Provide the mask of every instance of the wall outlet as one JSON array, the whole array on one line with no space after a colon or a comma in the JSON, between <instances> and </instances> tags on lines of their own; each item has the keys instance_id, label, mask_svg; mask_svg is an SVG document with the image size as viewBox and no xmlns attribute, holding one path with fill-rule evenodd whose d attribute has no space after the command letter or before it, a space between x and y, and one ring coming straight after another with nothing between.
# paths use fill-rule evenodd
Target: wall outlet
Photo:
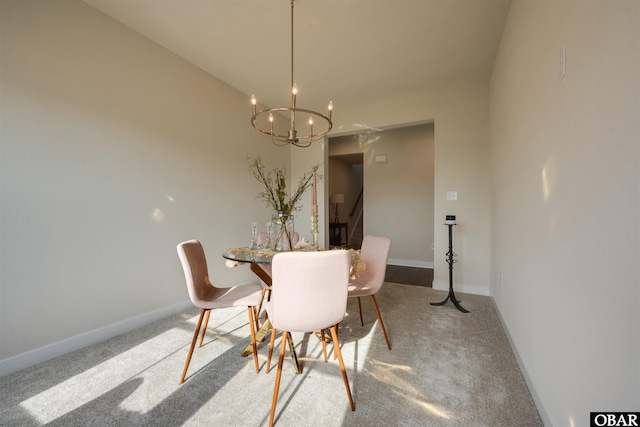
<instances>
[{"instance_id":1,"label":"wall outlet","mask_svg":"<svg viewBox=\"0 0 640 427\"><path fill-rule=\"evenodd\" d=\"M457 191L447 191L447 200L450 201L456 201L457 199Z\"/></svg>"}]
</instances>

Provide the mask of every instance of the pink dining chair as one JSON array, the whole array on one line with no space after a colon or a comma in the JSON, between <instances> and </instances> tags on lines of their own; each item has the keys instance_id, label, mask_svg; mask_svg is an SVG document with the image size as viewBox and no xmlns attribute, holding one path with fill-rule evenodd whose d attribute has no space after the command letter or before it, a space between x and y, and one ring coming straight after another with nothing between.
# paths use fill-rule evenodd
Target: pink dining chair
<instances>
[{"instance_id":1,"label":"pink dining chair","mask_svg":"<svg viewBox=\"0 0 640 427\"><path fill-rule=\"evenodd\" d=\"M381 288L384 282L389 252L391 245L391 239L382 236L366 235L363 240L360 253L360 259L367 265L349 285L348 292L348 296L357 298L361 323L364 327L361 301L361 297L367 296L371 296L374 308L389 350L391 350L391 346L378 306L375 295Z\"/></svg>"},{"instance_id":2,"label":"pink dining chair","mask_svg":"<svg viewBox=\"0 0 640 427\"><path fill-rule=\"evenodd\" d=\"M355 408L338 340L337 325L345 317L351 257L347 250L334 250L314 252L285 252L276 254L273 259L272 268L272 298L266 305L267 313L273 327L269 355L269 361L277 329L283 331L272 403L269 426L273 426L281 377L287 338L291 332L305 332L321 331L324 339L324 330L330 329L335 352L339 361L343 379L352 410ZM325 362L327 362L325 340L321 338Z\"/></svg>"},{"instance_id":3,"label":"pink dining chair","mask_svg":"<svg viewBox=\"0 0 640 427\"><path fill-rule=\"evenodd\" d=\"M267 295L267 302L270 298L270 285L261 280L261 285L263 288L262 295L262 299L258 309L258 313L260 313L264 299L265 295ZM263 232L258 234L257 241L258 245L264 245L267 240L267 232ZM272 272L272 268L270 264L258 264L261 269L271 277ZM291 244L295 246L299 240L299 233L294 231L291 235Z\"/></svg>"},{"instance_id":4,"label":"pink dining chair","mask_svg":"<svg viewBox=\"0 0 640 427\"><path fill-rule=\"evenodd\" d=\"M177 251L183 268L190 299L195 306L201 308L200 316L197 324L181 377L180 384L184 382L201 326L204 325L199 347L202 346L209 319L210 311L214 309L241 306L247 306L254 362L257 374L259 370L256 344L257 314L256 306L261 303L262 289L259 285L249 285L226 288L215 287L210 281L204 250L200 242L196 240L188 240L177 245Z\"/></svg>"}]
</instances>

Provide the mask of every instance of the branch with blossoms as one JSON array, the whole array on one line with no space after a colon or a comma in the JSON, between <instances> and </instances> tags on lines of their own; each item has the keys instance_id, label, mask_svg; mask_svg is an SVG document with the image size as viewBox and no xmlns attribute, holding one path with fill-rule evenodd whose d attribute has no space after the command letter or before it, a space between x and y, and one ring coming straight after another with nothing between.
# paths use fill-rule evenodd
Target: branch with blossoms
<instances>
[{"instance_id":1,"label":"branch with blossoms","mask_svg":"<svg viewBox=\"0 0 640 427\"><path fill-rule=\"evenodd\" d=\"M317 174L320 165L315 165L298 180L298 184L295 190L292 194L287 194L286 171L286 167L276 168L272 170L267 170L260 157L252 158L247 155L247 160L249 164L249 169L257 180L265 187L265 191L260 192L256 197L264 200L267 206L286 215L290 215L292 212L300 209L300 198L311 184L315 173L317 180L321 180L322 176Z\"/></svg>"}]
</instances>

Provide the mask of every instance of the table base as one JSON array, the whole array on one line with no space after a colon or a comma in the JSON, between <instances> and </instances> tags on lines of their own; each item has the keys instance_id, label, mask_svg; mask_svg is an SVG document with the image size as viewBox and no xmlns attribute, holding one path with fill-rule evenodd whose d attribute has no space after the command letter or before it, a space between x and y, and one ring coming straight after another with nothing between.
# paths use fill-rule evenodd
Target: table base
<instances>
[{"instance_id":1,"label":"table base","mask_svg":"<svg viewBox=\"0 0 640 427\"><path fill-rule=\"evenodd\" d=\"M293 343L292 337L290 333L287 340L292 360L296 373L298 374L303 373L297 357ZM272 326L268 318L267 318L261 327L256 334L256 342L260 342L264 340L269 331L272 330ZM253 348L251 343L246 346L241 355L243 358L253 353Z\"/></svg>"}]
</instances>

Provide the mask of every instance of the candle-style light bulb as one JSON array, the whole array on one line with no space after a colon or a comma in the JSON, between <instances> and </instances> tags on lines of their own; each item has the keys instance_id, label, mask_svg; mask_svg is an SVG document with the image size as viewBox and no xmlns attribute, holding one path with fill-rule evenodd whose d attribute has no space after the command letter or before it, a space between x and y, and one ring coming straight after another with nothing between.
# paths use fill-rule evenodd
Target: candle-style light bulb
<instances>
[{"instance_id":1,"label":"candle-style light bulb","mask_svg":"<svg viewBox=\"0 0 640 427\"><path fill-rule=\"evenodd\" d=\"M298 86L294 83L292 88L291 89L291 104L295 109L296 107L296 95L298 95ZM291 127L293 130L293 124L295 121L294 117L293 119L294 114L292 114L291 117Z\"/></svg>"},{"instance_id":2,"label":"candle-style light bulb","mask_svg":"<svg viewBox=\"0 0 640 427\"><path fill-rule=\"evenodd\" d=\"M313 118L310 116L308 121L309 125L309 138L312 138L313 136Z\"/></svg>"},{"instance_id":3,"label":"candle-style light bulb","mask_svg":"<svg viewBox=\"0 0 640 427\"><path fill-rule=\"evenodd\" d=\"M273 134L273 126L274 118L272 113L269 114L269 118L270 132L272 136Z\"/></svg>"},{"instance_id":4,"label":"candle-style light bulb","mask_svg":"<svg viewBox=\"0 0 640 427\"><path fill-rule=\"evenodd\" d=\"M295 127L295 113L296 101L297 91L298 93L297 85L294 83L291 90L292 96L292 106L294 109L291 119L291 129L293 130Z\"/></svg>"},{"instance_id":5,"label":"candle-style light bulb","mask_svg":"<svg viewBox=\"0 0 640 427\"><path fill-rule=\"evenodd\" d=\"M252 108L254 116L256 113L256 107L257 101L255 97L256 96L252 94L251 99Z\"/></svg>"},{"instance_id":6,"label":"candle-style light bulb","mask_svg":"<svg viewBox=\"0 0 640 427\"><path fill-rule=\"evenodd\" d=\"M330 101L328 107L328 112L329 118L331 121L332 112L333 108L333 104L332 101Z\"/></svg>"}]
</instances>

